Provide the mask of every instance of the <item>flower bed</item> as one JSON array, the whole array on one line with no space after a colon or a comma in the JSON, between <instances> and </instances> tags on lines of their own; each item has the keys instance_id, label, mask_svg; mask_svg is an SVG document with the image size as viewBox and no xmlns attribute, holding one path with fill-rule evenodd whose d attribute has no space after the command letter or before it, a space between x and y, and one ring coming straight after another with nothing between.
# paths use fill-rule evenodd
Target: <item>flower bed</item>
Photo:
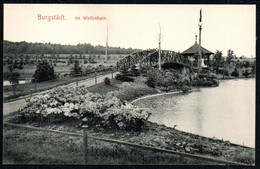
<instances>
[{"instance_id":1,"label":"flower bed","mask_svg":"<svg viewBox=\"0 0 260 169\"><path fill-rule=\"evenodd\" d=\"M112 95L102 96L104 95L90 93L87 89L83 87L75 88L60 87L58 88L46 93L26 100L27 104L25 106L20 108L19 112L21 115L23 120L27 121L30 120L42 122L48 121L51 122L62 122L66 120L78 120L82 123L85 123L90 126L96 126L96 125L109 128L115 128L127 130L141 130L148 119L151 112L149 109L142 109L138 108L127 102L123 101Z\"/></svg>"}]
</instances>

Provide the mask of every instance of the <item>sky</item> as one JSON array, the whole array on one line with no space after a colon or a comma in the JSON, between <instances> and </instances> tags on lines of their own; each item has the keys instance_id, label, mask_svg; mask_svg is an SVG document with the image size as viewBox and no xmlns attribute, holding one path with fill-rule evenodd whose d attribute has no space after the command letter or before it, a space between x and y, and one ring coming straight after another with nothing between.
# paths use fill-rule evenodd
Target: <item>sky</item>
<instances>
[{"instance_id":1,"label":"sky","mask_svg":"<svg viewBox=\"0 0 260 169\"><path fill-rule=\"evenodd\" d=\"M55 43L76 45L80 43L89 43L93 45L106 45L107 28L108 26L108 45L115 47L146 49L158 48L159 26L160 24L162 34L161 49L166 50L172 50L178 52L184 51L195 43L195 34L199 35L199 28L198 24L200 15L200 9L202 9L202 20L201 45L214 53L218 50L222 51L224 56L227 55L227 50L231 48L237 56L255 57L256 39L256 5L111 5L69 4L4 4L4 40L16 42L24 41L28 42ZM64 20L44 20L39 18L39 16L51 16L55 15L64 16ZM84 20L83 16L103 17L103 20ZM79 16L80 20L74 18Z\"/></svg>"}]
</instances>

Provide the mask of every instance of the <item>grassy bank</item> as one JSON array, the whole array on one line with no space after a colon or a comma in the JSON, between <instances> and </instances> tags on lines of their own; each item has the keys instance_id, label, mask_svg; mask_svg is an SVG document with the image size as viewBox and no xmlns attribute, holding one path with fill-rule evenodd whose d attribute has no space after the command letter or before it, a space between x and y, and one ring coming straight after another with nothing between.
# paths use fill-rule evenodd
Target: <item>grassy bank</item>
<instances>
[{"instance_id":1,"label":"grassy bank","mask_svg":"<svg viewBox=\"0 0 260 169\"><path fill-rule=\"evenodd\" d=\"M112 79L111 80L111 84L109 85L104 84L106 83L101 83L97 85L89 87L88 86L88 90L93 93L105 94L109 94L107 93L114 95L122 100L131 101L140 97L147 95L155 94L159 92L158 90L149 87L144 83L146 80L146 78L141 76L135 78L135 82L123 82L118 80Z\"/></svg>"},{"instance_id":2,"label":"grassy bank","mask_svg":"<svg viewBox=\"0 0 260 169\"><path fill-rule=\"evenodd\" d=\"M83 164L83 142L81 138L64 136L52 134L41 132L25 131L20 129L4 129L4 142L3 149L4 147L3 160L3 164ZM181 158L177 158L172 155L166 153L162 153L150 151L132 149L132 148L109 143L101 142L93 140L88 140L88 164L93 165L103 165L107 164L111 165L124 164L146 164L150 165L155 164L170 164L174 165L179 164L201 164L200 160L185 159ZM15 141L13 137L15 134ZM212 164L211 162L206 164ZM22 134L24 136L19 136Z\"/></svg>"},{"instance_id":3,"label":"grassy bank","mask_svg":"<svg viewBox=\"0 0 260 169\"><path fill-rule=\"evenodd\" d=\"M255 149L232 145L228 142L203 137L180 131L166 126L148 122L144 130L138 132L134 131L114 130L95 127L88 129L88 135L124 141L132 143L182 152L204 156L222 160L226 160L253 165ZM83 143L82 138L39 131L28 130L22 128L4 127L3 134L3 157L4 164L8 163L17 164L83 164ZM88 160L89 164L146 164L150 165L155 164L203 164L220 165L220 163L214 163L201 160L196 160L188 158L184 158L166 153L161 153L148 150L137 149L110 143L102 142L92 139L88 139ZM77 126L77 121L72 121L61 124L50 124L46 123L39 125L43 128L55 130L67 131L75 133L82 133L81 127ZM15 123L20 123L18 118L14 118L14 114L5 120ZM23 125L36 126L40 127L37 123L27 123Z\"/></svg>"}]
</instances>

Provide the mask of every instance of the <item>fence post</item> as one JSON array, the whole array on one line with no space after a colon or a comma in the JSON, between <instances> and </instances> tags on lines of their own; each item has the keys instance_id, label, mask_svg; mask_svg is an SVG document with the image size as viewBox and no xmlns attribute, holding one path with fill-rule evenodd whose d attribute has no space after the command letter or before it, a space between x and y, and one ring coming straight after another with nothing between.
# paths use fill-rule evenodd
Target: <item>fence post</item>
<instances>
[{"instance_id":1,"label":"fence post","mask_svg":"<svg viewBox=\"0 0 260 169\"><path fill-rule=\"evenodd\" d=\"M95 69L95 85L97 85L97 74Z\"/></svg>"},{"instance_id":2,"label":"fence post","mask_svg":"<svg viewBox=\"0 0 260 169\"><path fill-rule=\"evenodd\" d=\"M113 68L112 70L112 80L113 78Z\"/></svg>"},{"instance_id":3,"label":"fence post","mask_svg":"<svg viewBox=\"0 0 260 169\"><path fill-rule=\"evenodd\" d=\"M83 159L84 157L83 161L84 159L84 164L87 164L88 160L87 159L88 146L87 143L88 145L87 140L87 130L88 126L84 125L83 127L82 125L83 131L83 147L84 155Z\"/></svg>"},{"instance_id":4,"label":"fence post","mask_svg":"<svg viewBox=\"0 0 260 169\"><path fill-rule=\"evenodd\" d=\"M30 97L32 97L32 93L33 93L31 88L30 91Z\"/></svg>"},{"instance_id":5,"label":"fence post","mask_svg":"<svg viewBox=\"0 0 260 169\"><path fill-rule=\"evenodd\" d=\"M34 80L35 88L35 92L37 92L37 88L36 79Z\"/></svg>"},{"instance_id":6,"label":"fence post","mask_svg":"<svg viewBox=\"0 0 260 169\"><path fill-rule=\"evenodd\" d=\"M78 79L76 79L76 86L78 89Z\"/></svg>"}]
</instances>

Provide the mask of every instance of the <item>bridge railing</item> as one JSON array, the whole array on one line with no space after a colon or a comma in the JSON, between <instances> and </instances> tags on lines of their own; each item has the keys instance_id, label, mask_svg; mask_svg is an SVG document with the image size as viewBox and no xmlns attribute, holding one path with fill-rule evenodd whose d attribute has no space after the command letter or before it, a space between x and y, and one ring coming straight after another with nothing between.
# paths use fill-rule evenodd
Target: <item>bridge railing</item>
<instances>
[{"instance_id":1,"label":"bridge railing","mask_svg":"<svg viewBox=\"0 0 260 169\"><path fill-rule=\"evenodd\" d=\"M122 59L118 61L117 65L119 69L122 69L129 68L134 65L139 63L140 64L150 64L151 66L158 62L158 56L159 58L158 51L154 49L151 50L137 51L126 56ZM190 62L190 60L185 56L181 55L181 54L174 51L166 50L161 50L161 58L162 62L173 62L181 64L188 67L191 65Z\"/></svg>"}]
</instances>

